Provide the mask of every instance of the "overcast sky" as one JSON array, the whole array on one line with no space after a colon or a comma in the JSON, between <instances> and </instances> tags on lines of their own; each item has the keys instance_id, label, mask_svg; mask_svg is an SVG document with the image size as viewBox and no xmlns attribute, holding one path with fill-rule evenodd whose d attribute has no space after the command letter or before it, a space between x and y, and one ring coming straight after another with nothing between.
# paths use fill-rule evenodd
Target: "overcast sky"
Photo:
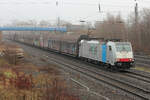
<instances>
[{"instance_id":1,"label":"overcast sky","mask_svg":"<svg viewBox=\"0 0 150 100\"><path fill-rule=\"evenodd\" d=\"M134 0L0 0L0 25L9 23L14 20L26 21L27 20L38 20L36 21L47 20L52 21L54 22L57 18L59 16L61 20L65 20L70 22L75 23L79 22L79 20L84 20L92 22L99 20L103 20L106 16L107 12L114 14L121 13L122 16L126 19L129 14L134 11L135 2ZM150 0L138 0L139 8L139 9L146 8L150 8ZM101 8L101 9L103 13L99 13L98 5L100 2ZM56 2L58 1L58 5L56 7Z\"/></svg>"}]
</instances>

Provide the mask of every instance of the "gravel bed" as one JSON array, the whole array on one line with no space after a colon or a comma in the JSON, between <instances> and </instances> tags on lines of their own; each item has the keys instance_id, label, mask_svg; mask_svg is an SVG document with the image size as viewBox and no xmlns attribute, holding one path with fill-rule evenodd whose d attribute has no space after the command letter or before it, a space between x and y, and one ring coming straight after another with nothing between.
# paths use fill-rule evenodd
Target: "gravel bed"
<instances>
[{"instance_id":1,"label":"gravel bed","mask_svg":"<svg viewBox=\"0 0 150 100\"><path fill-rule=\"evenodd\" d=\"M125 73L116 73L106 72L110 74L110 76L112 76L116 78L125 82L127 82L134 85L135 86L137 86L145 89L150 90L150 83L145 82L141 80L139 80L135 78L130 77L123 75ZM87 66L84 64L80 64L76 63L75 65L81 66L86 68L89 67L90 69L94 69L92 70L100 73L103 72L105 72L96 68L91 68L91 66ZM71 64L74 62L72 61L70 64Z\"/></svg>"},{"instance_id":2,"label":"gravel bed","mask_svg":"<svg viewBox=\"0 0 150 100\"><path fill-rule=\"evenodd\" d=\"M126 76L121 73L120 74L118 73L112 73L106 72L108 73L112 76L117 78L117 79L121 80L125 82L127 82L134 85L135 86L137 86L147 90L150 90L150 83L144 82L142 80L138 80L138 79ZM76 65L81 66L86 68L89 67L90 69L94 69L97 73L99 71L101 74L102 70L100 70L96 68L96 69L90 67L92 66L87 66L84 64L79 63L69 60L71 61L65 60L64 59L64 58L61 60L65 61L71 64L76 63L73 65Z\"/></svg>"},{"instance_id":3,"label":"gravel bed","mask_svg":"<svg viewBox=\"0 0 150 100\"><path fill-rule=\"evenodd\" d=\"M142 88L150 91L150 83L145 82L137 79L136 78L128 77L124 75L121 74L117 75L119 74L114 75L117 76L115 77L121 80L129 83L135 85L133 86L141 87Z\"/></svg>"},{"instance_id":4,"label":"gravel bed","mask_svg":"<svg viewBox=\"0 0 150 100\"><path fill-rule=\"evenodd\" d=\"M148 76L150 79L150 73L149 72L141 71L133 69L131 69L130 72L132 72L146 76Z\"/></svg>"}]
</instances>

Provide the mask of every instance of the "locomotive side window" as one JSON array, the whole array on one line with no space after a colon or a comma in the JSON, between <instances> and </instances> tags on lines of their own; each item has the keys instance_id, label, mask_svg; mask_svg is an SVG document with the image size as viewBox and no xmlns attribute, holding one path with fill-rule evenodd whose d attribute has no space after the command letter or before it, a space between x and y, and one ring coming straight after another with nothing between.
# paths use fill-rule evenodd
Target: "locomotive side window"
<instances>
[{"instance_id":1,"label":"locomotive side window","mask_svg":"<svg viewBox=\"0 0 150 100\"><path fill-rule=\"evenodd\" d=\"M112 49L110 45L109 47L109 51L113 50Z\"/></svg>"}]
</instances>

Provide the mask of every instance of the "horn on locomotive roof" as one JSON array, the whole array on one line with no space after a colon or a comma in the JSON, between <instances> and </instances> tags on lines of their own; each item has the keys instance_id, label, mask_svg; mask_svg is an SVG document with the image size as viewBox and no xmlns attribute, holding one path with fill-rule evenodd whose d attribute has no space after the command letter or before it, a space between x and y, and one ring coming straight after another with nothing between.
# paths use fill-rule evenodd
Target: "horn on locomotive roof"
<instances>
[{"instance_id":1,"label":"horn on locomotive roof","mask_svg":"<svg viewBox=\"0 0 150 100\"><path fill-rule=\"evenodd\" d=\"M88 40L100 40L104 41L104 38L88 38Z\"/></svg>"},{"instance_id":2,"label":"horn on locomotive roof","mask_svg":"<svg viewBox=\"0 0 150 100\"><path fill-rule=\"evenodd\" d=\"M102 38L90 37L88 36L90 35L81 35L78 39L78 41L85 40L100 40L104 41L106 39Z\"/></svg>"}]
</instances>

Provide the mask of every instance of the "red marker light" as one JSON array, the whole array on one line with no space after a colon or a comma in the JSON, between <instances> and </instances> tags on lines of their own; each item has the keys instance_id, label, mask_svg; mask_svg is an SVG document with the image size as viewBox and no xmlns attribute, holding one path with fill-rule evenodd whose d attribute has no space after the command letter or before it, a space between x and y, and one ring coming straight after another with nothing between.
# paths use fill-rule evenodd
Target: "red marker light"
<instances>
[{"instance_id":1,"label":"red marker light","mask_svg":"<svg viewBox=\"0 0 150 100\"><path fill-rule=\"evenodd\" d=\"M131 62L132 60L132 58L120 58L116 60L119 62Z\"/></svg>"}]
</instances>

